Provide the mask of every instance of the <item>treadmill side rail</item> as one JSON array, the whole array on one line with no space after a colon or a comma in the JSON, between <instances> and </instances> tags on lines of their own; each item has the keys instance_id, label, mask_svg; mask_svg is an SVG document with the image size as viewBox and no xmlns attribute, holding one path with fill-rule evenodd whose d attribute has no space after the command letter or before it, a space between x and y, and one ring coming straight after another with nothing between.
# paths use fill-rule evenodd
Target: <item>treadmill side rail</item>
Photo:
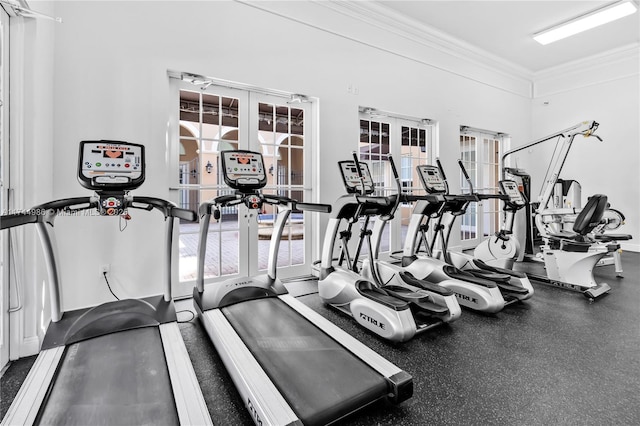
<instances>
[{"instance_id":1,"label":"treadmill side rail","mask_svg":"<svg viewBox=\"0 0 640 426\"><path fill-rule=\"evenodd\" d=\"M65 347L61 346L41 351L2 421L1 425L33 425L49 389L63 355Z\"/></svg>"},{"instance_id":2,"label":"treadmill side rail","mask_svg":"<svg viewBox=\"0 0 640 426\"><path fill-rule=\"evenodd\" d=\"M265 425L285 425L302 424L287 402L255 359L245 344L239 337L222 312L217 309L202 312L196 303L195 308L203 320L202 322L244 401L246 407L255 423Z\"/></svg>"},{"instance_id":3,"label":"treadmill side rail","mask_svg":"<svg viewBox=\"0 0 640 426\"><path fill-rule=\"evenodd\" d=\"M280 295L279 298L297 312L320 328L327 334L375 370L390 382L395 393L390 400L395 403L399 403L411 397L412 395L413 383L408 374L386 359L307 306L290 295Z\"/></svg>"},{"instance_id":4,"label":"treadmill side rail","mask_svg":"<svg viewBox=\"0 0 640 426\"><path fill-rule=\"evenodd\" d=\"M159 327L163 346L179 420L181 425L213 425L200 387L179 329L176 322L161 324Z\"/></svg>"}]
</instances>

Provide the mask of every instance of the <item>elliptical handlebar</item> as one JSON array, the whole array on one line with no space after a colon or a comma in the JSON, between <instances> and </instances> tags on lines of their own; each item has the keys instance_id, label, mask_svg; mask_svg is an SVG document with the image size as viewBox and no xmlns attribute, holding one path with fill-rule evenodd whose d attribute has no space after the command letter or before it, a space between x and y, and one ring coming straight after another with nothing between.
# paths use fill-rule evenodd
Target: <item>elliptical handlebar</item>
<instances>
[{"instance_id":1,"label":"elliptical handlebar","mask_svg":"<svg viewBox=\"0 0 640 426\"><path fill-rule=\"evenodd\" d=\"M464 176L470 187L470 193L476 197L477 201L492 199L498 199L504 201L509 201L509 196L502 194L488 194L480 193L476 192L472 182L464 165L461 159L458 159L458 164Z\"/></svg>"},{"instance_id":2,"label":"elliptical handlebar","mask_svg":"<svg viewBox=\"0 0 640 426\"><path fill-rule=\"evenodd\" d=\"M300 202L296 200L288 197L268 194L262 194L263 199L265 203L276 205L288 205L293 210L310 211L312 212L329 213L331 212L332 206L327 204Z\"/></svg>"},{"instance_id":3,"label":"elliptical handlebar","mask_svg":"<svg viewBox=\"0 0 640 426\"><path fill-rule=\"evenodd\" d=\"M471 194L475 194L475 190L472 182L461 159L458 159L458 164L464 176L470 187L470 192Z\"/></svg>"},{"instance_id":4,"label":"elliptical handlebar","mask_svg":"<svg viewBox=\"0 0 640 426\"><path fill-rule=\"evenodd\" d=\"M353 151L352 153L356 168L357 174L361 181L362 195L357 196L356 198L359 202L364 203L377 204L381 206L389 206L389 198L364 195L364 187L365 189L364 180L365 180L360 167L360 162L356 151ZM393 208L390 209L388 214L383 217L387 220L392 219L395 212L400 203L400 199L402 194L402 188L399 175L392 156L388 153L387 157L390 164L393 176L396 183L397 191L397 195L394 199L394 203Z\"/></svg>"},{"instance_id":5,"label":"elliptical handlebar","mask_svg":"<svg viewBox=\"0 0 640 426\"><path fill-rule=\"evenodd\" d=\"M447 178L441 163L438 157L436 157L436 164L439 170L443 180L445 187L445 194L449 194L449 187Z\"/></svg>"},{"instance_id":6,"label":"elliptical handlebar","mask_svg":"<svg viewBox=\"0 0 640 426\"><path fill-rule=\"evenodd\" d=\"M361 188L361 196L365 196L366 192L365 191L365 179L363 175L362 171L360 168L360 164L357 153L356 151L352 151L352 154L356 168L356 171L360 180Z\"/></svg>"},{"instance_id":7,"label":"elliptical handlebar","mask_svg":"<svg viewBox=\"0 0 640 426\"><path fill-rule=\"evenodd\" d=\"M398 172L396 168L395 163L391 155L389 153L388 158L396 184L397 192L397 196L395 197L395 201L394 206L390 214L389 213L389 218L392 218L400 203L400 199L403 192L402 190L402 186Z\"/></svg>"}]
</instances>

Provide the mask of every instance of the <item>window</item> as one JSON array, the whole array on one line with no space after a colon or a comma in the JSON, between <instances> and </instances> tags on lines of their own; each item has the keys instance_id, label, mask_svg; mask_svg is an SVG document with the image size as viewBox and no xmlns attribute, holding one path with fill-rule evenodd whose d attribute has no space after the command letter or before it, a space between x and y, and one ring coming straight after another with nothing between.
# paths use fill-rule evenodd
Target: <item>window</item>
<instances>
[{"instance_id":1,"label":"window","mask_svg":"<svg viewBox=\"0 0 640 426\"><path fill-rule=\"evenodd\" d=\"M500 160L506 142L503 134L462 127L460 137L460 143L461 159L468 173L475 192L487 194L499 194L498 184L500 177ZM462 216L460 236L464 249L478 244L483 238L494 234L500 227L500 214L501 202L496 199L491 199L476 203L470 203L466 213ZM471 187L461 173L461 188L464 193L469 193Z\"/></svg>"},{"instance_id":2,"label":"window","mask_svg":"<svg viewBox=\"0 0 640 426\"><path fill-rule=\"evenodd\" d=\"M415 193L423 193L416 169L417 165L430 163L433 158L433 142L434 126L430 120L407 117L385 113L368 108L361 108L360 119L359 160L368 163L376 189L377 196L396 192L396 186L388 160L389 154L393 158L399 173L403 191ZM404 239L410 218L411 210L413 206L409 204L402 204L396 213L393 221L386 226L381 243L381 252L399 250Z\"/></svg>"},{"instance_id":3,"label":"window","mask_svg":"<svg viewBox=\"0 0 640 426\"><path fill-rule=\"evenodd\" d=\"M305 100L292 103L290 95L235 87L216 85L214 80L192 82L184 81L184 74L173 82L176 92L172 122L174 147L173 152L172 188L177 190L176 197L182 207L197 211L201 203L233 191L225 185L219 166L220 150L245 149L262 153L267 171L267 184L263 193L284 195L298 200L312 202L314 196L311 179L312 124L309 119L315 103ZM222 208L220 221L212 220L208 227L207 250L205 264L205 280L212 281L238 275L255 275L267 269L269 243L277 210L267 204L259 213L240 206ZM278 275L284 277L308 274L312 258L310 237L313 215L295 211L289 217L280 246L278 262ZM200 224L181 221L179 228L179 293L190 294L197 272L198 240Z\"/></svg>"},{"instance_id":4,"label":"window","mask_svg":"<svg viewBox=\"0 0 640 426\"><path fill-rule=\"evenodd\" d=\"M240 100L236 97L227 96L190 90L180 90L179 119L180 136L179 167L180 206L197 212L201 202L232 192L223 182L219 169L219 152L226 149L238 149L239 128L238 111ZM237 207L227 207L221 212L223 220L211 225L215 230L210 232L210 246L211 259L205 263L205 277L210 277L234 274L238 273L238 246L237 242L239 230ZM180 222L180 263L179 268L181 281L195 281L199 225L196 223Z\"/></svg>"},{"instance_id":5,"label":"window","mask_svg":"<svg viewBox=\"0 0 640 426\"><path fill-rule=\"evenodd\" d=\"M386 192L387 188L387 182L391 182L390 169L388 164L389 146L389 141L390 137L389 130L389 123L387 123L371 119L368 120L360 119L360 141L359 160L368 162L370 166L370 170L377 192L382 193Z\"/></svg>"}]
</instances>

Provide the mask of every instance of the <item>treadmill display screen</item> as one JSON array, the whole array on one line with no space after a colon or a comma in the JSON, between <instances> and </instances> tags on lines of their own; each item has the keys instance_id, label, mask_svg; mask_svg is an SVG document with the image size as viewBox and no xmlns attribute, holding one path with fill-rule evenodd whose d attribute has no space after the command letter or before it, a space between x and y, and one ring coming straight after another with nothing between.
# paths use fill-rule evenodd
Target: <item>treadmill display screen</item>
<instances>
[{"instance_id":1,"label":"treadmill display screen","mask_svg":"<svg viewBox=\"0 0 640 426\"><path fill-rule=\"evenodd\" d=\"M126 142L101 140L103 141L81 141L80 148L78 170L78 178L82 186L96 190L130 190L139 187L145 180L144 146Z\"/></svg>"},{"instance_id":2,"label":"treadmill display screen","mask_svg":"<svg viewBox=\"0 0 640 426\"><path fill-rule=\"evenodd\" d=\"M223 176L226 184L232 188L240 191L258 189L264 187L267 182L263 157L259 152L247 151L235 150L237 151L221 151L221 157Z\"/></svg>"}]
</instances>

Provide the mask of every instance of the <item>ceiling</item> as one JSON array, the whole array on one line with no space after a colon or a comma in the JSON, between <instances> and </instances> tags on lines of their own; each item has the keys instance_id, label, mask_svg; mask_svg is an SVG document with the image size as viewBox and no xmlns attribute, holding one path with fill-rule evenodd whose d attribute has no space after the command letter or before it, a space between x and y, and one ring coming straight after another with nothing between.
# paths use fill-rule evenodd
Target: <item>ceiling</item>
<instances>
[{"instance_id":1,"label":"ceiling","mask_svg":"<svg viewBox=\"0 0 640 426\"><path fill-rule=\"evenodd\" d=\"M567 63L600 55L610 51L635 45L636 50L640 45L640 12L594 29L545 46L540 45L531 38L533 34L565 21L612 3L614 1L590 1L576 0L568 1L534 0L526 1L514 0L492 1L477 0L457 1L414 1L395 0L391 1L376 1L377 5L393 14L400 14L402 18L424 26L426 31L436 30L474 47L492 54L530 72L535 73Z\"/></svg>"}]
</instances>

